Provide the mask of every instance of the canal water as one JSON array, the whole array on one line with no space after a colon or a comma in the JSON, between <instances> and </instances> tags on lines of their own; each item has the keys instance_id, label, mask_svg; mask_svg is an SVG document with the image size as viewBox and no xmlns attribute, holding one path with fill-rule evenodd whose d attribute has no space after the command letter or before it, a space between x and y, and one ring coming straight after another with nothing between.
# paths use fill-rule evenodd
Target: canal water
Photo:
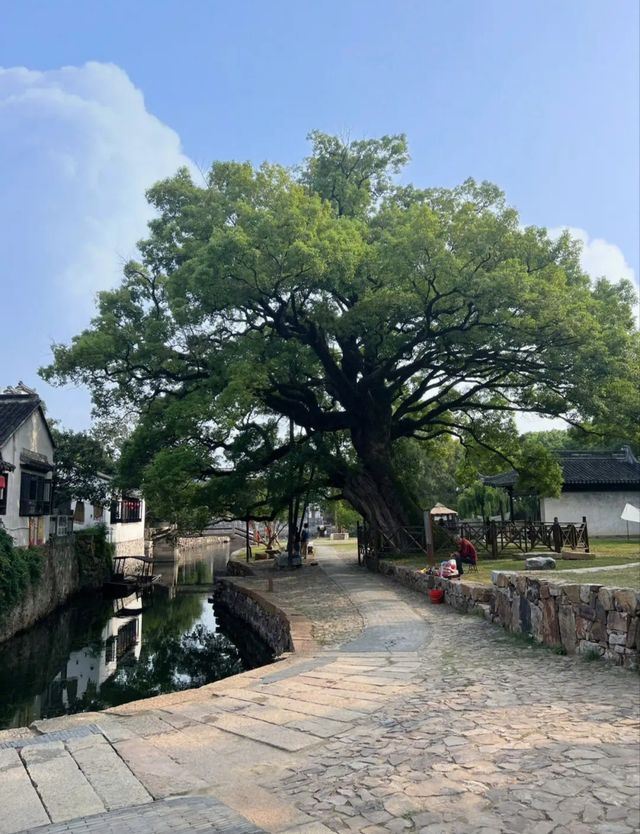
<instances>
[{"instance_id":1,"label":"canal water","mask_svg":"<svg viewBox=\"0 0 640 834\"><path fill-rule=\"evenodd\" d=\"M154 571L162 576L150 594L106 601L99 595L78 598L27 631L0 645L0 728L25 726L38 719L85 711L98 710L154 695L200 686L269 662L273 659L269 649L226 611L216 612L209 600L214 576L224 572L229 553L229 544L190 551L154 564Z\"/></svg>"}]
</instances>

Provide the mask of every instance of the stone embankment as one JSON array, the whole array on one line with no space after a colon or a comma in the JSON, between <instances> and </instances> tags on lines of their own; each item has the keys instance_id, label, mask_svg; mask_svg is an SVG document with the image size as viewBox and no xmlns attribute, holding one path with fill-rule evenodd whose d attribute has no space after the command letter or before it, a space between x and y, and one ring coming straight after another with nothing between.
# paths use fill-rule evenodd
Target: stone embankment
<instances>
[{"instance_id":1,"label":"stone embankment","mask_svg":"<svg viewBox=\"0 0 640 834\"><path fill-rule=\"evenodd\" d=\"M229 579L223 579L217 583L215 593L216 608L223 606L245 624L261 638L277 656L293 651L294 647L289 620L284 612L274 605L261 594L253 589L244 587Z\"/></svg>"},{"instance_id":2,"label":"stone embankment","mask_svg":"<svg viewBox=\"0 0 640 834\"><path fill-rule=\"evenodd\" d=\"M22 601L8 612L0 612L0 642L10 639L16 634L30 627L60 606L77 593L100 588L106 578L106 564L99 557L94 564L82 564L76 549L74 535L64 537L55 537L41 547L42 555L42 569L38 580L29 586Z\"/></svg>"},{"instance_id":3,"label":"stone embankment","mask_svg":"<svg viewBox=\"0 0 640 834\"><path fill-rule=\"evenodd\" d=\"M426 593L433 588L444 589L444 602L459 612L478 612L491 622L500 624L509 631L529 635L537 642L572 654L597 655L612 663L633 669L639 667L640 631L640 593L630 589L613 589L594 584L565 584L522 574L495 572L492 585L483 585L464 580L449 580L425 574L418 570L380 560L377 571L393 578L406 587Z\"/></svg>"}]
</instances>

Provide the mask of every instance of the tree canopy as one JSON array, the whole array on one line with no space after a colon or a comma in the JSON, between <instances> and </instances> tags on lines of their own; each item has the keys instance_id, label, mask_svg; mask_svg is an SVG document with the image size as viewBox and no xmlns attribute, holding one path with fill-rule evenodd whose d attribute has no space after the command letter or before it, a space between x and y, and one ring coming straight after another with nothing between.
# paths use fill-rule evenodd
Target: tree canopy
<instances>
[{"instance_id":1,"label":"tree canopy","mask_svg":"<svg viewBox=\"0 0 640 834\"><path fill-rule=\"evenodd\" d=\"M252 506L257 515L280 502L296 460L322 486L347 499L365 518L389 530L417 519L420 507L398 443L452 437L466 446L487 447L518 465L520 450L511 416L524 410L580 422L614 423L607 404L626 402L637 388L631 373L638 339L632 322L630 285L600 281L594 286L579 266L579 245L566 234L553 240L543 228L524 226L497 186L468 180L454 189L399 186L392 179L409 158L403 135L350 143L315 131L310 156L296 172L271 164L215 162L203 184L195 184L186 169L150 189L147 197L157 213L140 248L140 261L127 264L120 287L100 294L96 318L69 346L54 346L54 363L41 373L51 382L81 381L90 387L98 414L136 413L138 424L123 453L123 465L170 510L178 497L192 508L215 515L220 504Z\"/></svg>"},{"instance_id":2,"label":"tree canopy","mask_svg":"<svg viewBox=\"0 0 640 834\"><path fill-rule=\"evenodd\" d=\"M88 501L97 504L105 504L110 492L110 479L115 469L113 460L98 439L86 432L77 432L63 429L52 421L50 428L56 445L54 458L55 468L55 501L59 506L72 500Z\"/></svg>"}]
</instances>

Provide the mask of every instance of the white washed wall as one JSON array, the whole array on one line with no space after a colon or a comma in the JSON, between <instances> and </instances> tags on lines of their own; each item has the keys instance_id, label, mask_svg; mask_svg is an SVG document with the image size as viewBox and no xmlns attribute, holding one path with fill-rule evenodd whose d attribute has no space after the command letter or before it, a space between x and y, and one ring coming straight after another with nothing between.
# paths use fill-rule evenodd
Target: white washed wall
<instances>
[{"instance_id":1,"label":"white washed wall","mask_svg":"<svg viewBox=\"0 0 640 834\"><path fill-rule=\"evenodd\" d=\"M581 521L583 515L587 517L589 536L622 536L627 534L627 523L620 518L622 512L626 503L630 503L637 507L640 506L640 492L629 490L627 491L575 492L563 492L559 498L546 498L541 501L541 513L543 521L552 521L556 516L560 522ZM629 532L638 535L639 525L629 523Z\"/></svg>"}]
</instances>

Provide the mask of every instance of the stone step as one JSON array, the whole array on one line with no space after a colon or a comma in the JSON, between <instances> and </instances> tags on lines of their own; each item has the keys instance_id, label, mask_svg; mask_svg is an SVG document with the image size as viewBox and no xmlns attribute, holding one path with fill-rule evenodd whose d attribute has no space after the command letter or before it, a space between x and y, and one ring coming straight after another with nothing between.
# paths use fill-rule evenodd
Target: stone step
<instances>
[{"instance_id":1,"label":"stone step","mask_svg":"<svg viewBox=\"0 0 640 834\"><path fill-rule=\"evenodd\" d=\"M13 834L18 831L27 830L46 824L50 819L24 767L17 750L10 748L0 749L0 834Z\"/></svg>"},{"instance_id":2,"label":"stone step","mask_svg":"<svg viewBox=\"0 0 640 834\"><path fill-rule=\"evenodd\" d=\"M115 810L131 806L145 804L152 801L152 797L135 777L116 752L103 736L93 735L87 737L71 739L66 745L68 750L99 797L107 810Z\"/></svg>"},{"instance_id":3,"label":"stone step","mask_svg":"<svg viewBox=\"0 0 640 834\"><path fill-rule=\"evenodd\" d=\"M100 813L105 810L104 804L61 741L48 741L43 743L26 746L21 749L20 755L30 778L52 822L59 822L83 816Z\"/></svg>"}]
</instances>

